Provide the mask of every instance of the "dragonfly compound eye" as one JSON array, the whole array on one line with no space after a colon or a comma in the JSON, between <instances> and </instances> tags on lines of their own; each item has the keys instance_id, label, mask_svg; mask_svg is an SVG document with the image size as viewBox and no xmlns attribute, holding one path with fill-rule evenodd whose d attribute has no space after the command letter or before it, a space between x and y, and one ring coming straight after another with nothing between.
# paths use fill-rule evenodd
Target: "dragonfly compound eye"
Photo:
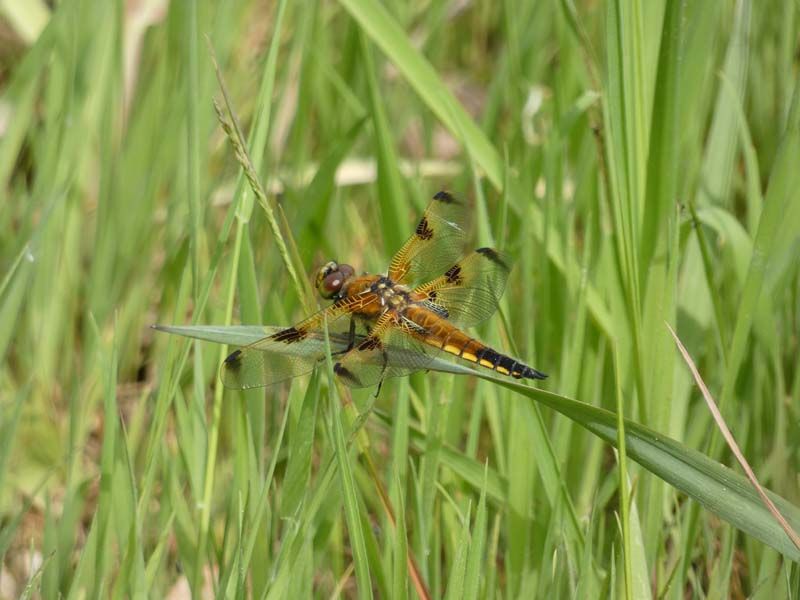
<instances>
[{"instance_id":1,"label":"dragonfly compound eye","mask_svg":"<svg viewBox=\"0 0 800 600\"><path fill-rule=\"evenodd\" d=\"M341 291L342 287L347 280L354 275L354 269L348 265L339 265L335 262L331 262L322 267L317 278L317 290L324 299L330 299L336 296Z\"/></svg>"}]
</instances>

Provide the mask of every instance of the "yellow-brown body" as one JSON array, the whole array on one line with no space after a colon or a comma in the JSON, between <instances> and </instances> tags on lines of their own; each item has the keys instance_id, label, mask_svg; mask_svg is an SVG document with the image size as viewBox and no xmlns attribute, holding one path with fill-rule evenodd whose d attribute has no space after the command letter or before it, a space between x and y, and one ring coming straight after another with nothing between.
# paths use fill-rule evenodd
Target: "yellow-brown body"
<instances>
[{"instance_id":1,"label":"yellow-brown body","mask_svg":"<svg viewBox=\"0 0 800 600\"><path fill-rule=\"evenodd\" d=\"M330 305L291 327L282 329L245 348L236 350L226 358L222 371L223 384L234 389L247 389L286 380L313 370L329 356L335 356L334 373L344 382L356 388L379 384L387 377L404 376L419 370L435 368L436 352L444 352L502 374L519 378L544 379L547 375L489 347L468 335L460 328L473 326L489 318L496 310L510 271L510 257L492 247L477 248L459 259L465 235L464 205L445 191L435 194L412 234L392 258L386 275L356 275L354 267L332 260L321 266L316 275L316 288L323 299L333 301ZM356 332L357 321L366 324L366 334ZM347 333L340 327L347 322Z\"/></svg>"},{"instance_id":2,"label":"yellow-brown body","mask_svg":"<svg viewBox=\"0 0 800 600\"><path fill-rule=\"evenodd\" d=\"M447 320L446 316L428 307L425 294L415 292L406 286L394 283L386 277L377 275L363 275L351 278L342 289L341 298L345 300L360 297L366 300L351 310L353 315L369 323L377 323L382 320L402 329L414 338L432 347L505 375L510 375L516 378L531 377L537 372L524 364L500 353L471 337Z\"/></svg>"}]
</instances>

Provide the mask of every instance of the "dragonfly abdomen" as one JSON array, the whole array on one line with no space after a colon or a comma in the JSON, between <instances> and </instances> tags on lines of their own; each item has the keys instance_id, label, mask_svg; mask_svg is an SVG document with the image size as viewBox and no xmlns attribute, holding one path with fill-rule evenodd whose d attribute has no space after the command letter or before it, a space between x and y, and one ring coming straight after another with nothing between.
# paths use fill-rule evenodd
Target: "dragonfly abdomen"
<instances>
[{"instance_id":1,"label":"dragonfly abdomen","mask_svg":"<svg viewBox=\"0 0 800 600\"><path fill-rule=\"evenodd\" d=\"M446 352L460 358L497 372L503 375L507 375L517 378L545 379L546 375L519 361L498 352L452 326L440 326L425 338L425 342Z\"/></svg>"}]
</instances>

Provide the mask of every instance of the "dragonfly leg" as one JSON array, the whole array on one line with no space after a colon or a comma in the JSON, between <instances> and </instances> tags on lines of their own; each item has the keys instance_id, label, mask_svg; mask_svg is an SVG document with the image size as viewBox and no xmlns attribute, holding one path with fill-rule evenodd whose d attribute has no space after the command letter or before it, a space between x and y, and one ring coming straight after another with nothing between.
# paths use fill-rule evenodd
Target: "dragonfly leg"
<instances>
[{"instance_id":1,"label":"dragonfly leg","mask_svg":"<svg viewBox=\"0 0 800 600\"><path fill-rule=\"evenodd\" d=\"M373 402L377 400L379 396L385 378L383 377L379 380L377 388L373 397Z\"/></svg>"},{"instance_id":2,"label":"dragonfly leg","mask_svg":"<svg viewBox=\"0 0 800 600\"><path fill-rule=\"evenodd\" d=\"M350 319L348 335L348 342L347 351L351 350L355 344L355 335L356 325L355 318L351 316Z\"/></svg>"},{"instance_id":3,"label":"dragonfly leg","mask_svg":"<svg viewBox=\"0 0 800 600\"><path fill-rule=\"evenodd\" d=\"M350 320L348 335L348 344L346 348L338 352L332 353L332 356L348 353L354 347L355 343L355 331L356 325L355 320L351 315Z\"/></svg>"},{"instance_id":4,"label":"dragonfly leg","mask_svg":"<svg viewBox=\"0 0 800 600\"><path fill-rule=\"evenodd\" d=\"M382 356L383 362L381 375L376 392L374 398L377 400L379 394L385 378L385 374L388 364L388 354L384 348L382 351Z\"/></svg>"}]
</instances>

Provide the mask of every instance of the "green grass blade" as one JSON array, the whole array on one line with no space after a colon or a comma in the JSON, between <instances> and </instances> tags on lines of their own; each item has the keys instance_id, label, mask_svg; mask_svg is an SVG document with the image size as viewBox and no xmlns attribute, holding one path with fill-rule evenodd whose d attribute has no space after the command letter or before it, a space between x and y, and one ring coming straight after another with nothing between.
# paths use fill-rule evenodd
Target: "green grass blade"
<instances>
[{"instance_id":1,"label":"green grass blade","mask_svg":"<svg viewBox=\"0 0 800 600\"><path fill-rule=\"evenodd\" d=\"M357 494L350 461L350 457L344 437L342 421L343 413L338 407L338 398L333 394L329 401L335 406L332 416L333 438L345 513L355 566L357 591L359 599L367 599L372 598L372 584L370 576L369 562L362 528L361 509Z\"/></svg>"},{"instance_id":2,"label":"green grass blade","mask_svg":"<svg viewBox=\"0 0 800 600\"><path fill-rule=\"evenodd\" d=\"M620 379L619 358L617 350L612 348L615 377L617 419L616 423L617 431L616 446L618 450L619 500L619 516L621 523L622 551L625 597L630 600L634 597L632 564L633 560L632 553L630 515L630 501L629 478L627 468L627 456L625 440L625 426L622 384Z\"/></svg>"},{"instance_id":3,"label":"green grass blade","mask_svg":"<svg viewBox=\"0 0 800 600\"><path fill-rule=\"evenodd\" d=\"M408 38L384 6L375 0L339 0L342 4L370 37L394 62L415 90L419 94L441 122L445 124L452 133L463 138L464 142L469 145L471 154L485 172L488 178L496 188L502 187L502 160L485 136L456 100L442 84L438 75L429 62L413 47Z\"/></svg>"},{"instance_id":4,"label":"green grass blade","mask_svg":"<svg viewBox=\"0 0 800 600\"><path fill-rule=\"evenodd\" d=\"M800 233L797 47L800 7L797 2L650 0L391 3L383 0L198 2L73 0L35 0L40 17L6 0L0 87L0 588L8 597L160 597L209 593L222 598L355 597L368 586L379 597L608 597L785 597L800 580L794 557L742 480L713 461L732 464L663 324L674 326L721 401L743 453L795 526L800 489L796 469L800 392L796 331L800 330ZM321 372L270 388L224 394L217 375L224 346L249 344L317 309L308 274L330 257L377 274L414 226L414 211L437 189L449 189L472 208L471 245L496 245L516 258L499 314L469 334L550 374L531 394L571 415L569 419L501 386L527 382L478 380L466 361L434 363L432 371L386 381L381 391L345 389L339 453L329 414L320 422L316 396L329 390ZM207 34L227 79L221 92L197 34ZM225 120L231 145L212 108L225 95ZM350 467L348 503L340 463ZM615 379L611 348L617 345L620 376ZM182 326L153 332L151 323ZM611 446L625 443L617 463Z\"/></svg>"},{"instance_id":5,"label":"green grass blade","mask_svg":"<svg viewBox=\"0 0 800 600\"><path fill-rule=\"evenodd\" d=\"M732 36L728 44L722 76L727 79L735 90L735 94L729 94L721 87L716 100L713 120L703 163L702 179L704 184L700 189L701 197L700 204L712 203L730 207L730 195L733 179L732 175L737 147L736 106L741 103L745 92L746 78L748 62L751 13L752 9L750 0L737 0Z\"/></svg>"},{"instance_id":6,"label":"green grass blade","mask_svg":"<svg viewBox=\"0 0 800 600\"><path fill-rule=\"evenodd\" d=\"M796 159L800 154L800 83L797 83L792 107L786 132L771 172L766 196L754 243L753 252L737 314L729 359L719 403L724 415L728 409L734 394L734 388L747 348L747 344L769 263L773 258L775 246L784 217L795 212L800 201L797 191L800 187L800 170L796 169Z\"/></svg>"},{"instance_id":7,"label":"green grass blade","mask_svg":"<svg viewBox=\"0 0 800 600\"><path fill-rule=\"evenodd\" d=\"M305 393L288 448L289 458L283 482L280 506L280 513L283 518L293 518L299 513L308 490L308 486L311 472L313 448L319 390L319 375L313 377Z\"/></svg>"},{"instance_id":8,"label":"green grass blade","mask_svg":"<svg viewBox=\"0 0 800 600\"><path fill-rule=\"evenodd\" d=\"M654 474L691 497L716 515L794 560L800 560L800 552L791 542L758 497L746 478L699 452L637 423L625 420L627 455ZM617 427L615 413L555 394L506 380L501 380L479 373L479 377L489 380L549 407L565 415L612 445L616 445ZM800 526L800 508L774 493L768 493L795 530Z\"/></svg>"},{"instance_id":9,"label":"green grass blade","mask_svg":"<svg viewBox=\"0 0 800 600\"><path fill-rule=\"evenodd\" d=\"M191 338L233 346L244 346L262 339L286 327L284 326L179 326L165 326L157 325L154 329L168 333ZM449 373L464 374L473 373L471 369L460 364L441 359L434 359L429 369Z\"/></svg>"},{"instance_id":10,"label":"green grass blade","mask_svg":"<svg viewBox=\"0 0 800 600\"><path fill-rule=\"evenodd\" d=\"M643 270L651 264L652 257L659 239L666 247L666 232L663 225L672 213L678 186L678 177L680 139L681 65L685 42L685 1L667 2L659 54L659 60L653 104L650 143L648 154L646 190L641 239L640 266ZM640 276L644 282L646 273L642 272Z\"/></svg>"},{"instance_id":11,"label":"green grass blade","mask_svg":"<svg viewBox=\"0 0 800 600\"><path fill-rule=\"evenodd\" d=\"M200 161L198 103L199 96L198 37L198 26L197 3L191 2L187 4L188 20L186 31L187 82L185 95L186 109L186 141L187 149L186 174L187 180L186 184L189 219L189 231L192 273L193 297L197 297L200 286L200 256L203 232L202 227L204 212L201 207L199 193L200 185Z\"/></svg>"},{"instance_id":12,"label":"green grass blade","mask_svg":"<svg viewBox=\"0 0 800 600\"><path fill-rule=\"evenodd\" d=\"M381 217L381 228L384 246L389 249L400 248L404 241L405 235L396 225L407 219L407 209L408 203L404 201L404 191L398 166L398 161L394 140L377 80L371 46L363 33L359 34L360 46L367 82L370 112L374 132L378 167L377 178L377 193Z\"/></svg>"},{"instance_id":13,"label":"green grass blade","mask_svg":"<svg viewBox=\"0 0 800 600\"><path fill-rule=\"evenodd\" d=\"M392 590L392 597L401 599L408 597L409 587L409 576L407 559L408 553L408 542L405 509L405 500L403 496L399 482L398 481L396 487L397 491L394 497L394 505L396 509L396 525L394 529L393 563L392 576L393 581Z\"/></svg>"},{"instance_id":14,"label":"green grass blade","mask_svg":"<svg viewBox=\"0 0 800 600\"><path fill-rule=\"evenodd\" d=\"M461 524L461 530L458 534L456 549L446 591L446 600L458 600L464 597L465 590L464 586L466 573L467 561L471 544L471 539L469 526L470 514L468 509Z\"/></svg>"},{"instance_id":15,"label":"green grass blade","mask_svg":"<svg viewBox=\"0 0 800 600\"><path fill-rule=\"evenodd\" d=\"M341 0L341 4L345 7L371 38L395 64L410 84L442 123L468 148L469 154L497 190L502 190L504 182L502 160L499 154L450 92L425 58L416 49L400 27L383 6L374 0ZM548 255L557 267L569 276L577 278L580 271L578 265L563 258L560 237L555 232L550 236L547 246ZM604 332L610 333L611 327L607 309L594 287L590 286L587 293L588 301L593 317L597 320ZM535 226L534 230L539 240L545 239L539 208L533 205ZM525 192L515 188L510 196L515 200L514 207L519 210L517 199L525 197Z\"/></svg>"},{"instance_id":16,"label":"green grass blade","mask_svg":"<svg viewBox=\"0 0 800 600\"><path fill-rule=\"evenodd\" d=\"M487 514L486 498L487 492L486 482L488 478L484 477L484 482L482 486L471 539L467 561L463 597L467 600L474 600L479 597L481 581L485 581L484 568L484 554L486 546Z\"/></svg>"}]
</instances>

